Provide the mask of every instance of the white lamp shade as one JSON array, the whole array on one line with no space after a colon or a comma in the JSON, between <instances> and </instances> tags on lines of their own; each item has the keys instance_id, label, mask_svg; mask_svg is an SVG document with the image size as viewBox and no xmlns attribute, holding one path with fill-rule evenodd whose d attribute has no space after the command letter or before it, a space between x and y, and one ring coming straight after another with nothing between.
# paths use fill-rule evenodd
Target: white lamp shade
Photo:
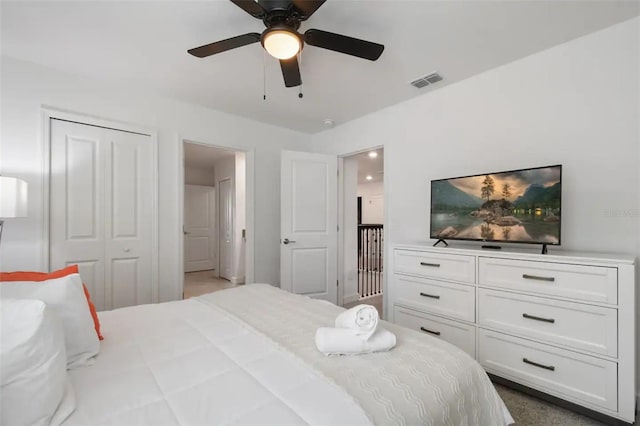
<instances>
[{"instance_id":1,"label":"white lamp shade","mask_svg":"<svg viewBox=\"0 0 640 426\"><path fill-rule=\"evenodd\" d=\"M27 203L28 186L25 180L12 177L0 176L0 218L4 218L27 217Z\"/></svg>"}]
</instances>

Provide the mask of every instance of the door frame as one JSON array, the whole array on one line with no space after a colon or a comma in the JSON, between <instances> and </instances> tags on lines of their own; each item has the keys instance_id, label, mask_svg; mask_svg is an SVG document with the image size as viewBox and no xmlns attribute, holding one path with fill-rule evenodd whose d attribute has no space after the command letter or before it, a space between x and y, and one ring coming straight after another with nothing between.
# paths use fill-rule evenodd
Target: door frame
<instances>
[{"instance_id":1,"label":"door frame","mask_svg":"<svg viewBox=\"0 0 640 426\"><path fill-rule=\"evenodd\" d=\"M234 186L235 179L231 177L224 177L221 179L216 181L216 220L217 257L218 260L216 274L219 277L224 279L220 274L222 270L221 241L222 232L220 222L221 224L222 191L220 191L220 183L228 181L229 183L229 199L231 210L231 216L230 220L231 224L231 238L232 244L230 256L231 270L233 270L235 251L235 243L236 239L235 230L235 226L236 222L235 217L236 213L235 204L235 194L232 190ZM228 279L233 285L233 273Z\"/></svg>"},{"instance_id":2,"label":"door frame","mask_svg":"<svg viewBox=\"0 0 640 426\"><path fill-rule=\"evenodd\" d=\"M184 259L184 242L182 230L182 225L184 222L184 176L185 172L184 157L184 143L194 144L236 152L243 152L245 155L245 170L246 186L245 199L246 203L245 207L246 211L246 234L245 245L246 249L245 258L245 283L255 283L254 266L254 246L255 242L254 237L254 220L255 198L254 186L255 182L255 148L245 149L236 146L226 145L224 143L208 141L197 137L193 138L182 135L178 135L178 152L176 156L178 169L178 216L179 226L177 232L179 236L178 253L178 258ZM176 288L176 300L182 300L183 296L184 282L184 262L181 263L177 271L176 281L179 285Z\"/></svg>"},{"instance_id":3,"label":"door frame","mask_svg":"<svg viewBox=\"0 0 640 426\"><path fill-rule=\"evenodd\" d=\"M51 156L51 120L56 119L86 125L105 128L144 135L150 137L152 156L152 210L151 225L152 229L151 256L151 271L152 275L151 298L153 303L158 303L159 297L158 264L159 260L158 213L158 139L157 130L136 124L100 118L85 114L67 111L50 107L41 107L41 123L42 127L41 140L41 147L43 155L42 194L43 215L42 222L42 263L48 272L50 268L50 180L51 166L50 162Z\"/></svg>"},{"instance_id":4,"label":"door frame","mask_svg":"<svg viewBox=\"0 0 640 426\"><path fill-rule=\"evenodd\" d=\"M338 278L340 283L338 293L338 305L342 306L344 298L345 281L346 283L344 258L345 248L344 234L345 230L344 219L344 194L345 190L344 171L344 159L351 156L379 149L385 150L385 145L379 145L370 147L342 154L338 154L338 255ZM382 279L383 297L383 304L384 318L389 318L388 295L388 289L387 282L389 262L388 255L389 240L388 213L389 203L387 202L388 186L387 179L383 178L384 216L384 226L383 231L384 243L382 248L383 252L383 275ZM384 175L387 174L388 161L384 161L383 166Z\"/></svg>"}]
</instances>

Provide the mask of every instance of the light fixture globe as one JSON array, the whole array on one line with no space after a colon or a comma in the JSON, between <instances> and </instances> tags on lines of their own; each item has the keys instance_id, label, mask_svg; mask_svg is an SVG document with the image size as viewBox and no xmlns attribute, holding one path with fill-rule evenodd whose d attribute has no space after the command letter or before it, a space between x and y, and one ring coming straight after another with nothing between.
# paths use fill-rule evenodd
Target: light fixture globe
<instances>
[{"instance_id":1,"label":"light fixture globe","mask_svg":"<svg viewBox=\"0 0 640 426\"><path fill-rule=\"evenodd\" d=\"M267 29L263 33L261 39L261 43L267 52L272 56L280 60L290 59L299 53L303 45L301 38L293 29L283 26L278 26Z\"/></svg>"}]
</instances>

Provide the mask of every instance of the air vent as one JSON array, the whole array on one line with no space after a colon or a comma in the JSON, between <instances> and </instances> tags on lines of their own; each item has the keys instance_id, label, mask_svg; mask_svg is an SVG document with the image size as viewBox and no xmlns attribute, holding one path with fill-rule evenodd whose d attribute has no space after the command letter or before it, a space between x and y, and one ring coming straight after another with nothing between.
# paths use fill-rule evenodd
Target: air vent
<instances>
[{"instance_id":1,"label":"air vent","mask_svg":"<svg viewBox=\"0 0 640 426\"><path fill-rule=\"evenodd\" d=\"M428 86L428 85L436 83L443 80L443 78L437 73L433 73L415 80L410 83L412 85L417 88L422 88Z\"/></svg>"}]
</instances>

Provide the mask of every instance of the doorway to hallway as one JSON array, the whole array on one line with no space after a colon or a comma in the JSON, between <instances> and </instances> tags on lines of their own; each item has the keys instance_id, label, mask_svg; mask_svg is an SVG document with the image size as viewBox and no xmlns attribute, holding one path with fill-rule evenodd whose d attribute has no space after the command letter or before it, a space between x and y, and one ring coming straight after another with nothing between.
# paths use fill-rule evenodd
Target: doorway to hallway
<instances>
[{"instance_id":1,"label":"doorway to hallway","mask_svg":"<svg viewBox=\"0 0 640 426\"><path fill-rule=\"evenodd\" d=\"M183 141L184 165L184 189L183 222L184 266L183 297L187 298L244 284L246 275L246 231L247 227L246 212L246 153L188 141Z\"/></svg>"}]
</instances>

